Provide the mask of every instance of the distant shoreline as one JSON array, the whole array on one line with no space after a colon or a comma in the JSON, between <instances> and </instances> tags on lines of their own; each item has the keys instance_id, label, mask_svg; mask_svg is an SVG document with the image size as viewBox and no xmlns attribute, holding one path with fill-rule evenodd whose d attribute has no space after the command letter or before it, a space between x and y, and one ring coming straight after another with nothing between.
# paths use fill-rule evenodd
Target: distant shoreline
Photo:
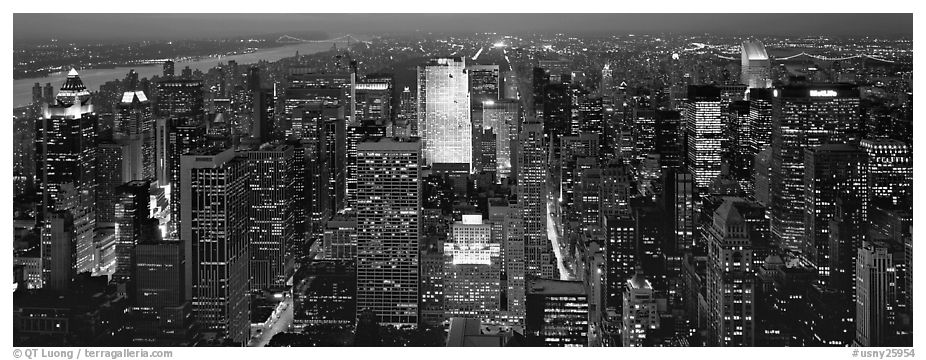
<instances>
[{"instance_id":1,"label":"distant shoreline","mask_svg":"<svg viewBox=\"0 0 926 360\"><path fill-rule=\"evenodd\" d=\"M183 56L171 59L175 62L191 62L205 60L212 58L218 59L224 57L240 55L244 55L256 52L300 44L300 42L283 42L271 41L271 45L248 52L241 52L226 54L218 56L203 55L199 56ZM156 66L161 64L161 62L127 62L129 63L111 64L101 64L94 66L78 68L77 71L101 70L130 67L141 67ZM41 79L49 77L60 73L69 71L69 69L63 69L61 70L30 74L26 76L17 75L14 71L13 78L15 80ZM329 34L327 39L315 40L313 39L307 40L313 42L343 42L343 40L338 40L344 35L336 34L340 36L331 37Z\"/></svg>"}]
</instances>

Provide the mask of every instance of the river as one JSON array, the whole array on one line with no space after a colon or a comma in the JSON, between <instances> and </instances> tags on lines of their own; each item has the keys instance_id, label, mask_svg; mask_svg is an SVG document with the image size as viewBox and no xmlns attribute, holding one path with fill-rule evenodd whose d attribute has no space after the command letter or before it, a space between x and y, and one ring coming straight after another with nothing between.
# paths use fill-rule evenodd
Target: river
<instances>
[{"instance_id":1,"label":"river","mask_svg":"<svg viewBox=\"0 0 926 360\"><path fill-rule=\"evenodd\" d=\"M288 57L294 56L297 51L302 55L315 53L330 50L335 43L340 48L346 47L346 40L335 40L330 42L304 43L260 50L252 53L228 56L206 58L198 60L175 63L175 73L179 74L183 68L188 67L205 72L219 64L234 60L240 65L256 63L262 60L273 62ZM139 78L150 78L155 75L162 75L162 65L155 65L128 67L120 67L109 69L86 69L78 71L83 82L91 92L98 90L100 85L108 81L123 79L132 68L139 74ZM47 83L51 83L56 92L65 81L67 71L50 74L48 77L20 79L14 80L14 108L30 104L32 100L32 87L37 82L43 86Z\"/></svg>"}]
</instances>

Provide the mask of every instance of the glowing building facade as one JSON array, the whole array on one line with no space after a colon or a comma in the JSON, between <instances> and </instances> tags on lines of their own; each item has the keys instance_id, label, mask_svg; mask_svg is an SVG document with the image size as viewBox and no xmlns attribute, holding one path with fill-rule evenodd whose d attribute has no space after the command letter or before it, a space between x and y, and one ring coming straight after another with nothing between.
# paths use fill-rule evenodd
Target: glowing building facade
<instances>
[{"instance_id":1,"label":"glowing building facade","mask_svg":"<svg viewBox=\"0 0 926 360\"><path fill-rule=\"evenodd\" d=\"M843 84L835 85L789 86L774 90L771 145L771 162L769 176L771 232L774 240L782 246L796 250L801 247L804 230L804 149L828 143L848 143L855 139L860 125L859 92L855 86Z\"/></svg>"},{"instance_id":2,"label":"glowing building facade","mask_svg":"<svg viewBox=\"0 0 926 360\"><path fill-rule=\"evenodd\" d=\"M462 221L451 224L451 240L444 243L445 266L444 271L444 304L447 317L466 317L492 321L497 319L499 315L501 295L500 282L501 267L500 244L492 241L492 224L484 223L481 215L462 215Z\"/></svg>"},{"instance_id":3,"label":"glowing building facade","mask_svg":"<svg viewBox=\"0 0 926 360\"><path fill-rule=\"evenodd\" d=\"M723 121L721 113L721 106L720 89L713 86L690 86L688 103L685 115L687 130L688 152L688 164L690 173L694 176L695 184L698 188L707 188L711 183L721 172L721 157L723 137Z\"/></svg>"},{"instance_id":4,"label":"glowing building facade","mask_svg":"<svg viewBox=\"0 0 926 360\"><path fill-rule=\"evenodd\" d=\"M359 143L357 153L358 196L357 201L357 314L369 309L376 314L380 323L398 326L418 326L419 259L419 243L421 198L420 167L420 142L416 139L409 141L400 141L383 138Z\"/></svg>"},{"instance_id":5,"label":"glowing building facade","mask_svg":"<svg viewBox=\"0 0 926 360\"><path fill-rule=\"evenodd\" d=\"M770 67L771 67L769 58L763 43L759 41L744 41L741 46L741 82L749 88L771 88Z\"/></svg>"},{"instance_id":6,"label":"glowing building facade","mask_svg":"<svg viewBox=\"0 0 926 360\"><path fill-rule=\"evenodd\" d=\"M464 163L472 167L473 130L471 123L469 84L466 69L465 58L438 58L418 67L418 112L417 120L418 131L422 144L422 155L427 165L438 163Z\"/></svg>"}]
</instances>

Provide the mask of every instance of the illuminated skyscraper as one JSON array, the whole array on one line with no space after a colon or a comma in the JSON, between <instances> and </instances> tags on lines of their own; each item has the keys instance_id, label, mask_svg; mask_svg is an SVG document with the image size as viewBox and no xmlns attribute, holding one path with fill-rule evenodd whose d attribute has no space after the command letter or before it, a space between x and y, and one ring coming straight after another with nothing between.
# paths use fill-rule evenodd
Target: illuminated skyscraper
<instances>
[{"instance_id":1,"label":"illuminated skyscraper","mask_svg":"<svg viewBox=\"0 0 926 360\"><path fill-rule=\"evenodd\" d=\"M421 148L419 140L401 141L383 138L358 143L357 252L357 315L366 310L374 311L381 323L414 326L418 325L419 242L421 198L420 167Z\"/></svg>"},{"instance_id":2,"label":"illuminated skyscraper","mask_svg":"<svg viewBox=\"0 0 926 360\"><path fill-rule=\"evenodd\" d=\"M41 160L37 172L40 177L40 192L41 200L36 220L41 220L45 212L59 210L67 210L72 214L76 247L76 272L93 271L94 261L92 253L95 222L95 177L97 125L98 118L91 100L91 95L82 82L77 72L72 69L53 102L43 107L43 116L40 127L41 147L36 149Z\"/></svg>"},{"instance_id":3,"label":"illuminated skyscraper","mask_svg":"<svg viewBox=\"0 0 926 360\"><path fill-rule=\"evenodd\" d=\"M181 116L189 118L195 121L203 121L203 117L205 113L204 102L203 84L201 80L183 79L166 79L157 83L157 115L162 116Z\"/></svg>"},{"instance_id":4,"label":"illuminated skyscraper","mask_svg":"<svg viewBox=\"0 0 926 360\"><path fill-rule=\"evenodd\" d=\"M421 138L423 158L429 166L435 163L465 163L472 168L472 143L473 131L471 123L469 85L464 58L434 58L426 64L418 67L418 95L417 99L418 109L418 132Z\"/></svg>"},{"instance_id":5,"label":"illuminated skyscraper","mask_svg":"<svg viewBox=\"0 0 926 360\"><path fill-rule=\"evenodd\" d=\"M585 285L578 281L567 281L543 279L528 280L526 299L526 324L525 331L530 345L535 346L560 347L582 347L588 345L589 320L589 303Z\"/></svg>"},{"instance_id":6,"label":"illuminated skyscraper","mask_svg":"<svg viewBox=\"0 0 926 360\"><path fill-rule=\"evenodd\" d=\"M862 139L859 146L864 150L868 157L871 185L871 192L872 198L889 198L893 204L911 204L912 197L913 175L912 146L897 140L881 139Z\"/></svg>"},{"instance_id":7,"label":"illuminated skyscraper","mask_svg":"<svg viewBox=\"0 0 926 360\"><path fill-rule=\"evenodd\" d=\"M622 336L622 346L627 347L637 347L644 346L646 338L654 331L660 327L659 316L657 309L657 305L652 286L649 281L643 278L639 272L633 278L626 280L625 289L623 295Z\"/></svg>"},{"instance_id":8,"label":"illuminated skyscraper","mask_svg":"<svg viewBox=\"0 0 926 360\"><path fill-rule=\"evenodd\" d=\"M272 287L284 285L288 277L285 271L286 255L293 243L294 226L293 217L293 182L294 160L292 147L285 145L269 145L247 152L250 177L248 182L249 212L248 235L250 236L249 243L251 290L258 291Z\"/></svg>"},{"instance_id":9,"label":"illuminated skyscraper","mask_svg":"<svg viewBox=\"0 0 926 360\"><path fill-rule=\"evenodd\" d=\"M57 291L67 291L75 275L75 259L74 228L73 218L68 211L56 211L47 213L42 231L41 248L41 260L42 288Z\"/></svg>"},{"instance_id":10,"label":"illuminated skyscraper","mask_svg":"<svg viewBox=\"0 0 926 360\"><path fill-rule=\"evenodd\" d=\"M180 188L181 166L181 157L186 154L201 147L205 142L206 127L204 123L197 123L179 118L172 118L168 120L167 128L167 169L170 176L169 181L169 201L171 226L169 231L172 235L180 230L180 207L182 192Z\"/></svg>"},{"instance_id":11,"label":"illuminated skyscraper","mask_svg":"<svg viewBox=\"0 0 926 360\"><path fill-rule=\"evenodd\" d=\"M162 73L164 78L171 78L174 76L175 72L175 66L174 62L170 60L166 60L163 64L163 73Z\"/></svg>"},{"instance_id":12,"label":"illuminated skyscraper","mask_svg":"<svg viewBox=\"0 0 926 360\"><path fill-rule=\"evenodd\" d=\"M523 227L526 269L524 273L533 276L549 278L558 278L552 246L548 238L546 224L547 208L547 153L544 138L543 123L524 123L519 137L518 186L518 198L523 220Z\"/></svg>"},{"instance_id":13,"label":"illuminated skyscraper","mask_svg":"<svg viewBox=\"0 0 926 360\"><path fill-rule=\"evenodd\" d=\"M482 161L481 150L482 135L485 127L484 122L484 105L500 100L500 93L499 65L493 65L471 64L466 66L466 70L468 78L471 103L471 122L473 130L473 168L475 172L483 172L484 165Z\"/></svg>"},{"instance_id":14,"label":"illuminated skyscraper","mask_svg":"<svg viewBox=\"0 0 926 360\"><path fill-rule=\"evenodd\" d=\"M885 346L889 344L888 339L894 326L896 306L896 276L891 252L887 244L880 242L866 242L858 249L858 257L856 269L856 329L855 342L857 346Z\"/></svg>"},{"instance_id":15,"label":"illuminated skyscraper","mask_svg":"<svg viewBox=\"0 0 926 360\"><path fill-rule=\"evenodd\" d=\"M773 239L782 246L797 250L801 247L804 230L804 149L828 143L847 143L856 138L856 132L860 124L859 107L859 93L857 88L850 85L838 84L834 85L792 86L777 89L773 102L771 149L771 164L769 177L770 193L770 214Z\"/></svg>"},{"instance_id":16,"label":"illuminated skyscraper","mask_svg":"<svg viewBox=\"0 0 926 360\"><path fill-rule=\"evenodd\" d=\"M214 333L220 338L226 338L243 345L250 339L250 311L248 208L248 168L246 159L237 157L232 149L223 151L213 150L201 150L181 157L179 191L182 201L180 205L180 241L184 244L186 299L192 301L194 318L203 332Z\"/></svg>"},{"instance_id":17,"label":"illuminated skyscraper","mask_svg":"<svg viewBox=\"0 0 926 360\"><path fill-rule=\"evenodd\" d=\"M499 315L501 294L500 283L501 266L500 245L491 239L491 224L483 222L481 215L462 215L463 220L451 225L451 239L444 243L445 266L444 271L444 306L447 317L466 317L492 321L496 321Z\"/></svg>"},{"instance_id":18,"label":"illuminated skyscraper","mask_svg":"<svg viewBox=\"0 0 926 360\"><path fill-rule=\"evenodd\" d=\"M755 295L756 269L753 257L757 255L756 248L768 234L768 227L765 218L765 209L757 204L740 198L727 198L714 213L712 223L707 231L708 262L706 283L711 335L710 343L716 346L753 346L755 342Z\"/></svg>"},{"instance_id":19,"label":"illuminated skyscraper","mask_svg":"<svg viewBox=\"0 0 926 360\"><path fill-rule=\"evenodd\" d=\"M118 201L115 205L116 237L116 268L112 277L119 281L130 281L135 272L133 268L135 249L141 238L143 227L149 216L149 192L150 182L138 180L123 184L117 189Z\"/></svg>"},{"instance_id":20,"label":"illuminated skyscraper","mask_svg":"<svg viewBox=\"0 0 926 360\"><path fill-rule=\"evenodd\" d=\"M129 177L124 179L125 181L140 180L149 180L155 178L155 125L152 115L151 104L143 91L132 91L124 93L118 107L118 112L115 117L113 133L115 141L127 147L124 155L126 168L124 170Z\"/></svg>"},{"instance_id":21,"label":"illuminated skyscraper","mask_svg":"<svg viewBox=\"0 0 926 360\"><path fill-rule=\"evenodd\" d=\"M802 250L806 257L816 266L821 284L827 285L830 274L830 243L831 239L830 222L835 217L838 203L842 206L842 217L852 217L855 221L863 223L867 221L869 201L869 174L866 154L855 146L840 144L827 144L805 150L804 170L805 174L804 187L804 233ZM854 242L849 244L841 244L850 248L855 248L861 244Z\"/></svg>"},{"instance_id":22,"label":"illuminated skyscraper","mask_svg":"<svg viewBox=\"0 0 926 360\"><path fill-rule=\"evenodd\" d=\"M497 178L499 182L503 182L513 176L513 169L516 160L516 156L515 148L517 144L518 134L518 127L519 105L517 101L510 100L489 101L483 104L482 123L485 130L494 133L496 142L495 149L496 149L495 158Z\"/></svg>"},{"instance_id":23,"label":"illuminated skyscraper","mask_svg":"<svg viewBox=\"0 0 926 360\"><path fill-rule=\"evenodd\" d=\"M688 154L688 170L694 177L695 183L698 188L707 188L710 184L721 172L721 146L723 139L723 123L720 110L720 89L713 86L690 86L685 117L687 132Z\"/></svg>"},{"instance_id":24,"label":"illuminated skyscraper","mask_svg":"<svg viewBox=\"0 0 926 360\"><path fill-rule=\"evenodd\" d=\"M767 88L771 87L770 69L771 65L764 44L760 41L744 41L741 46L741 83L745 84L748 88Z\"/></svg>"}]
</instances>

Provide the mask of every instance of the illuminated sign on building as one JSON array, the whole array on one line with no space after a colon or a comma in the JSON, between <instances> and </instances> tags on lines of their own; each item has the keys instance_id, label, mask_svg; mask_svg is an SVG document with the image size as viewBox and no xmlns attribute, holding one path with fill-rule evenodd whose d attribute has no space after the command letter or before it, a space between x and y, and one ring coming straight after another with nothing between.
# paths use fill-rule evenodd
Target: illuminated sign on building
<instances>
[{"instance_id":1,"label":"illuminated sign on building","mask_svg":"<svg viewBox=\"0 0 926 360\"><path fill-rule=\"evenodd\" d=\"M833 97L837 96L837 92L834 90L810 90L810 96L813 97Z\"/></svg>"}]
</instances>

